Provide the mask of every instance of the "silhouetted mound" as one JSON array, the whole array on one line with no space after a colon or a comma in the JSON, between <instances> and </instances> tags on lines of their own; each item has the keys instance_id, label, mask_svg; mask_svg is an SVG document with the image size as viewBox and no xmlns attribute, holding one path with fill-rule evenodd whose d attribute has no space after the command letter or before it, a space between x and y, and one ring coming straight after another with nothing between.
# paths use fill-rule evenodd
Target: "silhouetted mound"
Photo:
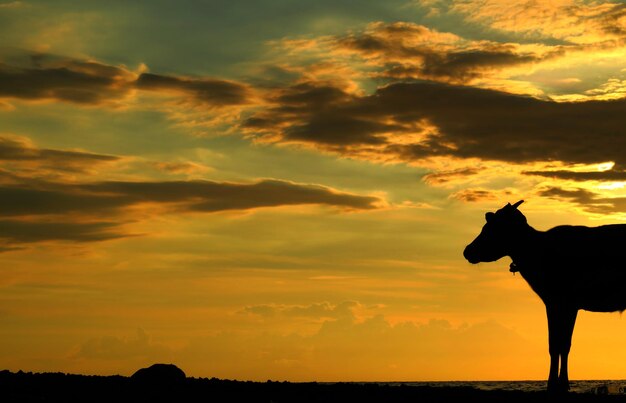
<instances>
[{"instance_id":1,"label":"silhouetted mound","mask_svg":"<svg viewBox=\"0 0 626 403\"><path fill-rule=\"evenodd\" d=\"M138 369L131 377L134 382L153 385L169 385L180 384L184 382L186 378L185 373L175 365L171 364L155 364L147 368Z\"/></svg>"}]
</instances>

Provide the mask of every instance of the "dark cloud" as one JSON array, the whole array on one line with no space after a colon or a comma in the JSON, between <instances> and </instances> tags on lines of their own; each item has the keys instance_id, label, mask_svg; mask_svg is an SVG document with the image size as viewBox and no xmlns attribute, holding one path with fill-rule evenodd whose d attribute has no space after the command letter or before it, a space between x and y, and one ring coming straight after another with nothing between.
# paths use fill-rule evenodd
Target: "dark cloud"
<instances>
[{"instance_id":1,"label":"dark cloud","mask_svg":"<svg viewBox=\"0 0 626 403\"><path fill-rule=\"evenodd\" d=\"M201 212L213 212L229 210L242 210L265 207L311 204L323 204L352 209L373 209L380 200L379 198L337 192L326 187L315 185L308 185L276 180L265 180L255 183L236 183L205 181L136 182L104 182L73 186L80 191L101 198L106 201L113 197L111 205L115 207L119 199L128 205L142 203L176 203L179 210Z\"/></svg>"},{"instance_id":2,"label":"dark cloud","mask_svg":"<svg viewBox=\"0 0 626 403\"><path fill-rule=\"evenodd\" d=\"M472 176L476 175L485 169L483 168L469 167L465 167L452 170L435 172L424 175L422 179L427 183L433 185L440 185L455 181Z\"/></svg>"},{"instance_id":3,"label":"dark cloud","mask_svg":"<svg viewBox=\"0 0 626 403\"><path fill-rule=\"evenodd\" d=\"M381 89L374 95L364 99L359 111L377 111L382 115L400 121L409 121L415 119L426 119L438 127L440 134L429 138L421 144L396 149L416 157L427 155L449 155L461 157L476 157L492 160L503 160L511 162L550 161L578 162L619 161L624 159L622 151L626 145L626 137L622 133L626 116L622 113L626 100L575 102L555 102L490 90L430 83L408 83L390 85Z\"/></svg>"},{"instance_id":4,"label":"dark cloud","mask_svg":"<svg viewBox=\"0 0 626 403\"><path fill-rule=\"evenodd\" d=\"M455 193L450 196L453 198L465 202L478 202L488 200L497 200L498 196L493 192L488 190L480 189L465 189Z\"/></svg>"},{"instance_id":5,"label":"dark cloud","mask_svg":"<svg viewBox=\"0 0 626 403\"><path fill-rule=\"evenodd\" d=\"M109 100L117 100L126 96L131 88L128 84L133 78L133 74L123 68L111 66L95 62L71 60L54 60L44 66L20 67L0 63L0 97L7 97L33 100L42 99L52 99L83 104L97 104Z\"/></svg>"},{"instance_id":6,"label":"dark cloud","mask_svg":"<svg viewBox=\"0 0 626 403\"><path fill-rule=\"evenodd\" d=\"M599 194L582 188L570 189L566 189L558 187L550 187L539 191L539 195L545 197L568 202L576 204L584 210L591 213L599 214L603 214L621 213L626 212L626 197L605 197Z\"/></svg>"},{"instance_id":7,"label":"dark cloud","mask_svg":"<svg viewBox=\"0 0 626 403\"><path fill-rule=\"evenodd\" d=\"M78 181L75 175L64 175L58 171L83 171L99 163L117 161L120 157L70 150L38 148L26 138L14 136L0 136L0 251L15 250L16 244L55 240L76 241L97 241L132 236L121 226L137 219L135 208L149 212L155 206L159 212L184 213L213 213L223 211L299 205L327 205L349 210L375 209L383 202L380 198L341 192L323 186L268 179L250 183L219 182L202 180L186 181L89 181L90 177ZM178 172L209 168L182 161L174 163L165 163L162 168ZM58 175L45 175L47 171Z\"/></svg>"},{"instance_id":8,"label":"dark cloud","mask_svg":"<svg viewBox=\"0 0 626 403\"><path fill-rule=\"evenodd\" d=\"M449 77L460 81L464 81L482 76L483 71L519 64L523 64L533 62L540 60L537 56L520 54L515 53L511 50L503 49L499 49L489 50L486 49L482 50L472 50L443 53L432 52L423 54L424 61L421 73L426 77Z\"/></svg>"},{"instance_id":9,"label":"dark cloud","mask_svg":"<svg viewBox=\"0 0 626 403\"><path fill-rule=\"evenodd\" d=\"M254 183L232 183L205 181L137 182L99 182L83 184L71 184L39 181L22 180L21 184L0 185L0 218L0 250L5 250L15 244L57 240L84 242L100 241L134 235L121 228L134 219L125 212L134 207L158 205L173 213L212 213L231 210L247 210L264 207L322 204L353 210L374 209L381 200L377 198L338 192L324 186L300 184L275 180L265 180ZM109 217L107 222L102 221L103 217Z\"/></svg>"},{"instance_id":10,"label":"dark cloud","mask_svg":"<svg viewBox=\"0 0 626 403\"><path fill-rule=\"evenodd\" d=\"M120 230L118 223L112 222L44 222L17 220L12 220L0 219L0 253L3 249L10 250L14 249L11 245L38 242L53 241L94 242L130 236L130 235Z\"/></svg>"},{"instance_id":11,"label":"dark cloud","mask_svg":"<svg viewBox=\"0 0 626 403\"><path fill-rule=\"evenodd\" d=\"M196 100L203 103L220 106L223 105L234 105L247 103L250 96L250 89L245 85L232 81L209 79L199 79L169 76L146 73L142 73L136 81L136 87L143 90L158 91L166 91L170 90L183 92L191 96Z\"/></svg>"},{"instance_id":12,"label":"dark cloud","mask_svg":"<svg viewBox=\"0 0 626 403\"><path fill-rule=\"evenodd\" d=\"M307 108L306 102L278 104L254 115L242 126L248 133L260 136L271 134L272 141L306 143L348 156L378 159L382 158L411 161L434 156L444 156L524 163L538 161L560 161L568 163L593 163L611 161L623 166L626 162L626 99L601 101L571 102L556 102L491 90L429 82L393 83L381 88L371 95L335 97L332 105ZM416 132L423 133L421 139L411 140ZM251 124L256 120L264 122L262 126ZM437 129L428 131L428 126L433 126Z\"/></svg>"},{"instance_id":13,"label":"dark cloud","mask_svg":"<svg viewBox=\"0 0 626 403\"><path fill-rule=\"evenodd\" d=\"M572 201L581 204L592 204L597 197L597 194L588 190L580 188L574 189L566 189L558 187L550 187L539 191L539 195L546 197L557 199Z\"/></svg>"},{"instance_id":14,"label":"dark cloud","mask_svg":"<svg viewBox=\"0 0 626 403\"><path fill-rule=\"evenodd\" d=\"M34 145L27 139L23 137L13 136L4 136L0 135L0 163L14 163L30 165L32 168L47 169L62 171L83 171L91 168L97 164L118 161L122 158L116 156L92 153L81 151L50 149L42 149Z\"/></svg>"},{"instance_id":15,"label":"dark cloud","mask_svg":"<svg viewBox=\"0 0 626 403\"><path fill-rule=\"evenodd\" d=\"M132 205L132 199L124 195L120 195L81 191L80 185L71 185L39 182L35 188L26 187L22 185L8 185L0 186L0 216L9 217L45 215L59 215L73 213L93 214L98 213L111 213L113 210Z\"/></svg>"},{"instance_id":16,"label":"dark cloud","mask_svg":"<svg viewBox=\"0 0 626 403\"><path fill-rule=\"evenodd\" d=\"M543 171L525 171L524 174L529 175L541 176L555 179L579 181L587 181L591 180L596 181L626 181L626 171L614 169L602 171L575 171L565 170Z\"/></svg>"},{"instance_id":17,"label":"dark cloud","mask_svg":"<svg viewBox=\"0 0 626 403\"><path fill-rule=\"evenodd\" d=\"M360 103L359 98L341 89L326 83L307 82L277 90L275 95L269 98L276 106L255 114L242 122L242 128L249 132L274 135L277 131L282 134L285 140L325 144L329 146L372 145L383 145L385 141L376 135L381 133L402 130L401 126L394 124L390 124L358 114L339 112L347 106Z\"/></svg>"},{"instance_id":18,"label":"dark cloud","mask_svg":"<svg viewBox=\"0 0 626 403\"><path fill-rule=\"evenodd\" d=\"M174 91L193 100L207 105L218 106L241 104L248 102L251 90L247 85L238 82L208 78L192 78L148 73L138 74L122 66L114 66L94 61L79 60L44 54L33 54L28 57L29 62L10 64L0 62L0 97L34 100L56 100L88 105L93 105L122 100L137 89L159 92L169 92Z\"/></svg>"},{"instance_id":19,"label":"dark cloud","mask_svg":"<svg viewBox=\"0 0 626 403\"><path fill-rule=\"evenodd\" d=\"M99 182L84 184L64 184L48 182L38 182L35 187L12 185L0 186L0 216L23 216L77 213L89 214L98 213L108 213L144 203L153 203L172 206L176 211L199 212L214 212L230 210L244 210L262 207L314 204L322 204L351 209L373 209L381 202L380 198L343 193L319 185L308 185L276 180L264 180L256 183L236 183L205 181L129 182Z\"/></svg>"},{"instance_id":20,"label":"dark cloud","mask_svg":"<svg viewBox=\"0 0 626 403\"><path fill-rule=\"evenodd\" d=\"M397 78L415 78L439 80L450 82L466 82L481 77L487 72L510 66L537 62L560 52L558 49L546 55L538 55L527 52L521 52L516 45L483 41L479 42L466 41L454 35L439 32L420 25L402 22L388 24L378 23L371 24L367 30L336 39L336 46L344 50L355 52L367 59L374 59L383 69L382 76Z\"/></svg>"}]
</instances>

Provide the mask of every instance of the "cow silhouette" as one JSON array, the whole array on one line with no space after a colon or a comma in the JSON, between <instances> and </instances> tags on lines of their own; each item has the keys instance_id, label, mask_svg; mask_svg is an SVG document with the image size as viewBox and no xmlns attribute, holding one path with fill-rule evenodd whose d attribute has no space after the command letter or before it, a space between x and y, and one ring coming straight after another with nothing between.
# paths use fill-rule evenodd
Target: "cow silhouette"
<instances>
[{"instance_id":1,"label":"cow silhouette","mask_svg":"<svg viewBox=\"0 0 626 403\"><path fill-rule=\"evenodd\" d=\"M519 272L545 304L548 322L550 367L547 387L549 391L569 391L568 366L568 355L577 314L580 309L597 312L625 311L626 304L626 225L608 225L593 227L564 225L555 227L547 231L538 231L528 224L526 218L518 209L523 200L512 205L508 204L496 212L486 212L486 223L477 238L466 247L463 253L465 258L472 264L495 261L507 255L512 259L510 271Z\"/></svg>"}]
</instances>

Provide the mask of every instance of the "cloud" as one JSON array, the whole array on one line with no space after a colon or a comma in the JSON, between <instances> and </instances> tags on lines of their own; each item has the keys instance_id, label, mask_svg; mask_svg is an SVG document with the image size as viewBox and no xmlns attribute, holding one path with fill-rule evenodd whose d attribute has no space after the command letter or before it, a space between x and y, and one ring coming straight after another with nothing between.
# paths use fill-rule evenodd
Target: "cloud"
<instances>
[{"instance_id":1,"label":"cloud","mask_svg":"<svg viewBox=\"0 0 626 403\"><path fill-rule=\"evenodd\" d=\"M541 176L555 179L579 181L626 181L626 171L619 169L608 169L610 170L596 171L583 171L561 170L531 171L524 171L523 174L530 175Z\"/></svg>"},{"instance_id":2,"label":"cloud","mask_svg":"<svg viewBox=\"0 0 626 403\"><path fill-rule=\"evenodd\" d=\"M258 208L317 204L352 210L362 210L375 209L382 202L380 198L339 192L326 187L275 180L263 180L255 183L235 183L204 181L130 182L99 182L80 184L68 184L39 181L33 184L11 185L0 186L0 217L8 218L1 221L0 237L9 244L56 240L64 240L82 242L112 239L134 235L122 229L121 225L132 220L126 213L132 208L143 206L148 210L153 209L173 213L212 213L236 210L249 210ZM102 217L108 217L112 222L102 222Z\"/></svg>"},{"instance_id":3,"label":"cloud","mask_svg":"<svg viewBox=\"0 0 626 403\"><path fill-rule=\"evenodd\" d=\"M26 137L11 135L0 135L0 163L6 170L10 164L14 170L19 170L23 171L27 169L34 173L41 175L41 171L80 172L85 172L93 168L102 164L120 161L121 157L110 155L91 153L83 151L71 150L50 149L40 148L35 145Z\"/></svg>"},{"instance_id":4,"label":"cloud","mask_svg":"<svg viewBox=\"0 0 626 403\"><path fill-rule=\"evenodd\" d=\"M538 191L539 195L541 196L572 203L578 206L589 213L605 215L609 214L622 213L626 212L626 197L607 197L595 192L582 188L570 189L566 189L559 187L549 187Z\"/></svg>"},{"instance_id":5,"label":"cloud","mask_svg":"<svg viewBox=\"0 0 626 403\"><path fill-rule=\"evenodd\" d=\"M618 166L626 163L626 136L624 132L626 117L623 113L626 103L624 99L600 101L572 102L557 102L492 90L429 82L392 83L378 89L372 95L356 96L337 90L327 106L308 102L310 91L291 87L280 91L285 92L294 91L300 95L299 103L281 97L276 105L259 112L244 122L242 127L248 134L273 141L304 144L347 156L374 160L417 161L436 156L471 158L519 163L557 161L568 163L594 163L613 160ZM308 83L309 88L315 87L315 83Z\"/></svg>"},{"instance_id":6,"label":"cloud","mask_svg":"<svg viewBox=\"0 0 626 403\"><path fill-rule=\"evenodd\" d=\"M322 204L357 210L376 208L377 203L382 202L379 198L339 192L323 186L303 184L271 179L267 179L252 183L237 183L205 181L133 182L103 182L73 186L77 191L85 191L89 194L107 200L111 197L113 201L112 206L117 206L116 200L121 200L127 205L142 203L177 203L177 209L182 211L213 212L232 210L242 210L265 207L311 204Z\"/></svg>"},{"instance_id":7,"label":"cloud","mask_svg":"<svg viewBox=\"0 0 626 403\"><path fill-rule=\"evenodd\" d=\"M131 235L122 231L117 222L56 222L13 220L0 219L0 252L14 250L16 249L15 245L38 242L55 241L91 242L107 240L131 236Z\"/></svg>"},{"instance_id":8,"label":"cloud","mask_svg":"<svg viewBox=\"0 0 626 403\"><path fill-rule=\"evenodd\" d=\"M499 195L493 191L481 189L466 189L459 191L452 194L450 197L464 202L478 202L491 200L495 200L499 199Z\"/></svg>"},{"instance_id":9,"label":"cloud","mask_svg":"<svg viewBox=\"0 0 626 403\"><path fill-rule=\"evenodd\" d=\"M96 360L100 359L109 360L125 360L135 358L143 358L155 361L161 361L170 357L172 351L165 346L152 342L150 336L143 329L138 328L135 337L123 338L112 336L106 336L98 338L92 338L77 347L77 351L72 354L72 359L77 359Z\"/></svg>"},{"instance_id":10,"label":"cloud","mask_svg":"<svg viewBox=\"0 0 626 403\"><path fill-rule=\"evenodd\" d=\"M121 67L112 66L93 61L83 61L68 59L50 59L42 55L32 55L33 66L27 67L12 66L0 62L0 97L5 97L32 100L56 100L84 104L99 104L106 101L119 100L129 95L131 89L129 85L134 79L133 73Z\"/></svg>"},{"instance_id":11,"label":"cloud","mask_svg":"<svg viewBox=\"0 0 626 403\"><path fill-rule=\"evenodd\" d=\"M130 97L139 89L156 93L175 94L196 103L216 107L248 103L251 96L250 86L238 82L205 77L197 78L141 72L145 65L135 72L122 65L114 66L92 60L81 60L38 53L34 54L13 56L8 58L14 63L0 62L0 98L14 98L28 100L54 100L86 105L100 105L108 103L113 105Z\"/></svg>"},{"instance_id":12,"label":"cloud","mask_svg":"<svg viewBox=\"0 0 626 403\"><path fill-rule=\"evenodd\" d=\"M95 181L93 175L76 176L52 175L52 179L39 171L62 172L81 172L97 164L119 161L120 157L68 150L38 148L24 137L0 137L0 251L14 250L20 244L51 241L94 242L137 235L124 229L124 225L141 219L140 211L147 214L217 213L227 211L240 211L285 206L324 205L346 210L367 210L379 208L385 203L381 198L343 192L321 185L297 183L273 179L263 179L252 182L242 183L201 180L157 181ZM197 171L200 167L190 163L178 162L173 165L167 163L161 167L176 172Z\"/></svg>"},{"instance_id":13,"label":"cloud","mask_svg":"<svg viewBox=\"0 0 626 403\"><path fill-rule=\"evenodd\" d=\"M530 0L513 2L504 0L477 0L445 1L428 2L425 6L431 8L433 13L460 14L469 22L479 24L497 30L516 33L525 38L533 38L539 40L557 39L573 43L589 43L600 42L623 38L625 25L622 17L626 14L626 7L623 3L608 1L589 2L578 0L562 0L546 2L539 2Z\"/></svg>"},{"instance_id":14,"label":"cloud","mask_svg":"<svg viewBox=\"0 0 626 403\"><path fill-rule=\"evenodd\" d=\"M160 75L148 73L142 73L136 81L136 87L143 90L156 91L176 91L190 96L197 101L203 103L215 106L236 105L248 103L251 95L251 91L249 87L243 84L232 81L202 78L198 79L183 77L179 77Z\"/></svg>"},{"instance_id":15,"label":"cloud","mask_svg":"<svg viewBox=\"0 0 626 403\"><path fill-rule=\"evenodd\" d=\"M450 182L454 182L464 178L475 176L485 169L484 168L470 167L464 167L451 170L434 172L427 174L423 176L422 180L428 184L433 185L442 185Z\"/></svg>"},{"instance_id":16,"label":"cloud","mask_svg":"<svg viewBox=\"0 0 626 403\"><path fill-rule=\"evenodd\" d=\"M264 333L247 336L235 333L222 333L194 341L186 348L176 354L182 364L192 372L206 367L206 363L209 359L214 376L227 378L262 379L288 379L294 381L336 381L340 379L350 379L364 381L390 381L422 379L472 379L478 376L496 379L515 379L522 375L517 367L503 368L496 363L505 360L517 361L540 355L529 342L514 331L492 321L456 326L445 320L432 320L426 323L403 322L392 324L382 314L360 320L348 316L324 321L317 331L309 335ZM544 368L538 359L536 368ZM485 372L486 367L494 370Z\"/></svg>"},{"instance_id":17,"label":"cloud","mask_svg":"<svg viewBox=\"0 0 626 403\"><path fill-rule=\"evenodd\" d=\"M355 53L379 66L382 70L378 75L391 78L416 78L461 83L466 83L490 73L507 67L537 62L561 53L558 48L542 54L522 50L518 44L466 40L453 34L440 32L421 25L405 22L385 23L379 22L371 24L363 31L336 38L333 46L341 51Z\"/></svg>"},{"instance_id":18,"label":"cloud","mask_svg":"<svg viewBox=\"0 0 626 403\"><path fill-rule=\"evenodd\" d=\"M154 162L153 166L160 170L171 173L176 174L185 174L190 175L197 174L201 174L209 172L213 170L211 167L202 164L189 161L169 161L167 162Z\"/></svg>"},{"instance_id":19,"label":"cloud","mask_svg":"<svg viewBox=\"0 0 626 403\"><path fill-rule=\"evenodd\" d=\"M361 305L357 302L353 301L345 301L338 304L332 304L328 302L315 303L308 305L261 305L247 306L239 313L251 314L266 318L270 318L278 316L301 318L313 318L317 319L324 318L329 318L354 317L353 309Z\"/></svg>"}]
</instances>

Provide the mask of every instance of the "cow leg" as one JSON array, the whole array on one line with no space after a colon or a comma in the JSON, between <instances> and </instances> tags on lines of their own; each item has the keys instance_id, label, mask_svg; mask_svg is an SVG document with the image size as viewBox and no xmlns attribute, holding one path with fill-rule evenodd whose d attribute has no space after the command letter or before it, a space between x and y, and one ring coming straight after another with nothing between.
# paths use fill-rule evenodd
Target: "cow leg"
<instances>
[{"instance_id":1,"label":"cow leg","mask_svg":"<svg viewBox=\"0 0 626 403\"><path fill-rule=\"evenodd\" d=\"M546 305L548 324L548 330L550 363L550 367L547 387L549 391L557 391L559 382L558 380L559 360L558 338L559 328L557 321L558 315L554 307Z\"/></svg>"},{"instance_id":2,"label":"cow leg","mask_svg":"<svg viewBox=\"0 0 626 403\"><path fill-rule=\"evenodd\" d=\"M568 356L570 351L572 336L577 315L577 310L563 310L561 314L563 330L560 350L561 367L560 369L559 380L560 388L564 390L569 390L568 365Z\"/></svg>"},{"instance_id":3,"label":"cow leg","mask_svg":"<svg viewBox=\"0 0 626 403\"><path fill-rule=\"evenodd\" d=\"M563 392L569 390L569 385L567 365L568 365L568 356L570 349L573 330L578 310L549 305L551 306L546 306L547 312L549 336L550 370L548 381L548 390ZM561 366L559 375L559 359Z\"/></svg>"}]
</instances>

